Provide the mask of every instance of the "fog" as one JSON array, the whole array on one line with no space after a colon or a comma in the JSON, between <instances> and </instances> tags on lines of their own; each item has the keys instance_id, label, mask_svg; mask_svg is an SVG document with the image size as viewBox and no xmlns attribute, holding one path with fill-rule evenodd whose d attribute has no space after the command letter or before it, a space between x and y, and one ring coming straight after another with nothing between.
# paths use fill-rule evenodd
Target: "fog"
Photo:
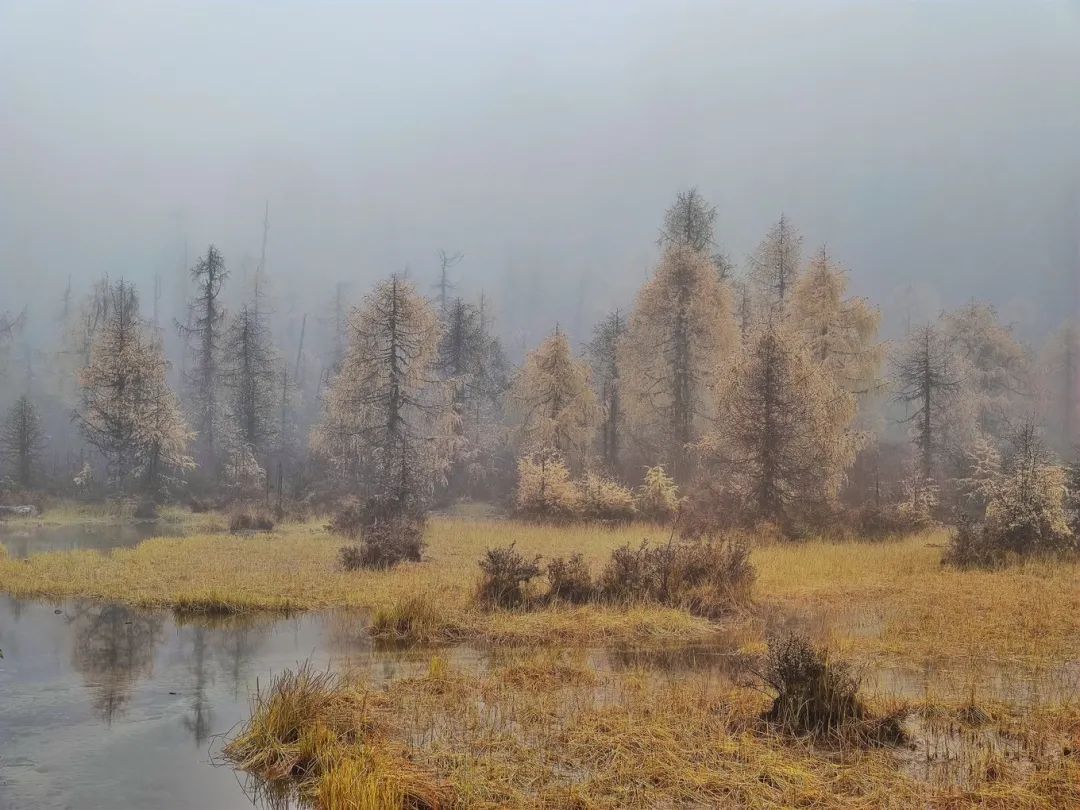
<instances>
[{"instance_id":1,"label":"fog","mask_svg":"<svg viewBox=\"0 0 1080 810\"><path fill-rule=\"evenodd\" d=\"M167 297L183 293L183 270L210 241L219 245L237 280L252 270L259 254L265 207L270 208L266 266L280 304L295 313L319 307L341 280L358 296L373 279L404 269L424 287L436 280L439 248L466 254L454 272L463 295L484 292L495 302L506 337L531 343L558 319L579 340L603 310L626 305L657 257L656 235L663 211L678 190L694 184L717 206L719 247L739 266L782 210L801 228L809 248L823 242L852 271L853 287L882 303L892 332L901 321L975 298L990 300L1025 334L1042 335L1076 308L1080 250L1080 2L1053 2L690 2L546 3L27 2L0 2L0 309L52 314L69 276L77 288L104 273L132 278L145 290L161 275Z\"/></svg>"}]
</instances>

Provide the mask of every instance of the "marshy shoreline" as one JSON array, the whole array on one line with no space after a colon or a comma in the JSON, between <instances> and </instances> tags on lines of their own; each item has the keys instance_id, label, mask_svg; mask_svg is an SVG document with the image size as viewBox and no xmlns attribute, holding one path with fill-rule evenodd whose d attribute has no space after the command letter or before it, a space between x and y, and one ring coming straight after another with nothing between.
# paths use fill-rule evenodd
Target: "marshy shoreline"
<instances>
[{"instance_id":1,"label":"marshy shoreline","mask_svg":"<svg viewBox=\"0 0 1080 810\"><path fill-rule=\"evenodd\" d=\"M944 534L929 533L885 541L757 542L750 555L757 574L751 602L716 622L656 604L543 605L525 609L484 609L474 603L483 551L512 543L524 553L552 557L580 553L594 571L615 548L663 535L650 527L542 526L498 519L439 516L429 523L425 559L386 570L342 571L335 562L340 543L316 521L280 524L272 533L232 534L202 531L145 540L130 548L44 552L21 559L0 554L0 590L19 600L88 600L153 612L172 610L177 622L199 627L263 617L332 611L349 633L377 644L405 644L416 665L403 677L377 682L352 660L322 685L364 697L383 730L366 742L341 725L328 737L318 716L296 718L298 734L323 734L327 757L352 763L326 783L295 782L304 800L321 807L369 806L327 797L360 795L401 796L404 774L426 778L439 807L646 807L673 805L892 807L1066 807L1079 800L1080 678L1074 663L1080 655L1080 565L1028 563L995 571L959 571L940 566ZM838 746L782 733L762 720L771 699L758 673L771 636L795 630L852 665L868 712L901 716L908 735L901 746ZM233 758L265 789L266 768L252 766L249 734L247 756ZM449 643L477 650L483 665L461 664ZM263 679L252 722L272 688ZM354 732L369 722L353 712Z\"/></svg>"}]
</instances>

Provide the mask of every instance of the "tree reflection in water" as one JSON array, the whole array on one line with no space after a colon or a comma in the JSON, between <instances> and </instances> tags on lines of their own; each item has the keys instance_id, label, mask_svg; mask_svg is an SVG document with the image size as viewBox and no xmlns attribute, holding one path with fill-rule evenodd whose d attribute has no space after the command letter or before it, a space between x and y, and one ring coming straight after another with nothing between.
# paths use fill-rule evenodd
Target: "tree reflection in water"
<instances>
[{"instance_id":1,"label":"tree reflection in water","mask_svg":"<svg viewBox=\"0 0 1080 810\"><path fill-rule=\"evenodd\" d=\"M93 705L108 725L123 712L139 679L152 675L156 649L161 639L163 620L158 614L141 612L116 604L78 603L67 616L73 627L74 642L72 664L93 691Z\"/></svg>"}]
</instances>

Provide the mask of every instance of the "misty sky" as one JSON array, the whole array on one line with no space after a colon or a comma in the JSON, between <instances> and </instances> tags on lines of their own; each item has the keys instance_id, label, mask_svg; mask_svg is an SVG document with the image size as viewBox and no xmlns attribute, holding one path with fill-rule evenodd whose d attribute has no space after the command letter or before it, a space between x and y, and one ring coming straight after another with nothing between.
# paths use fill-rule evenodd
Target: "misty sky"
<instances>
[{"instance_id":1,"label":"misty sky","mask_svg":"<svg viewBox=\"0 0 1080 810\"><path fill-rule=\"evenodd\" d=\"M315 309L340 279L360 294L374 278L405 268L426 286L435 279L438 247L467 254L457 271L463 294L485 291L496 301L504 334L533 341L558 319L579 336L607 307L626 306L656 257L655 238L663 210L678 189L694 184L718 206L720 247L739 265L782 210L802 228L809 246L823 242L853 273L855 287L884 305L894 326L908 307L918 314L976 298L992 300L1029 334L1042 335L1075 307L1080 235L1080 2L1076 0L890 0L720 3L621 2L65 2L0 0L0 311L30 304L32 313L51 313L69 274L78 286L106 272L136 279L146 296L155 273L174 291L181 266L213 240L239 279L259 254L264 202L271 207L267 270L289 311Z\"/></svg>"}]
</instances>

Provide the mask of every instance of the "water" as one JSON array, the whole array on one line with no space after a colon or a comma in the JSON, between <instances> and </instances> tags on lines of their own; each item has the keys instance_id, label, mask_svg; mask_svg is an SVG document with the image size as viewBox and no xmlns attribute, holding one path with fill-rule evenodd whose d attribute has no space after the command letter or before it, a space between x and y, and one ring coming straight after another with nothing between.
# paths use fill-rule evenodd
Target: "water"
<instances>
[{"instance_id":1,"label":"water","mask_svg":"<svg viewBox=\"0 0 1080 810\"><path fill-rule=\"evenodd\" d=\"M108 551L117 548L132 547L149 537L179 535L181 530L151 522L117 525L76 525L9 528L0 524L0 542L9 554L17 558L25 558L33 554L55 551L83 550Z\"/></svg>"},{"instance_id":2,"label":"water","mask_svg":"<svg viewBox=\"0 0 1080 810\"><path fill-rule=\"evenodd\" d=\"M225 734L249 715L249 695L271 676L308 658L318 667L360 663L374 680L398 677L425 669L431 651L376 650L366 632L364 616L354 613L311 614L292 618L262 616L212 620L177 621L169 612L140 611L109 603L70 601L55 604L0 597L0 758L0 810L50 809L105 810L152 807L162 810L227 810L252 806L239 777L228 768L211 764ZM461 647L449 657L465 664L475 653Z\"/></svg>"}]
</instances>

